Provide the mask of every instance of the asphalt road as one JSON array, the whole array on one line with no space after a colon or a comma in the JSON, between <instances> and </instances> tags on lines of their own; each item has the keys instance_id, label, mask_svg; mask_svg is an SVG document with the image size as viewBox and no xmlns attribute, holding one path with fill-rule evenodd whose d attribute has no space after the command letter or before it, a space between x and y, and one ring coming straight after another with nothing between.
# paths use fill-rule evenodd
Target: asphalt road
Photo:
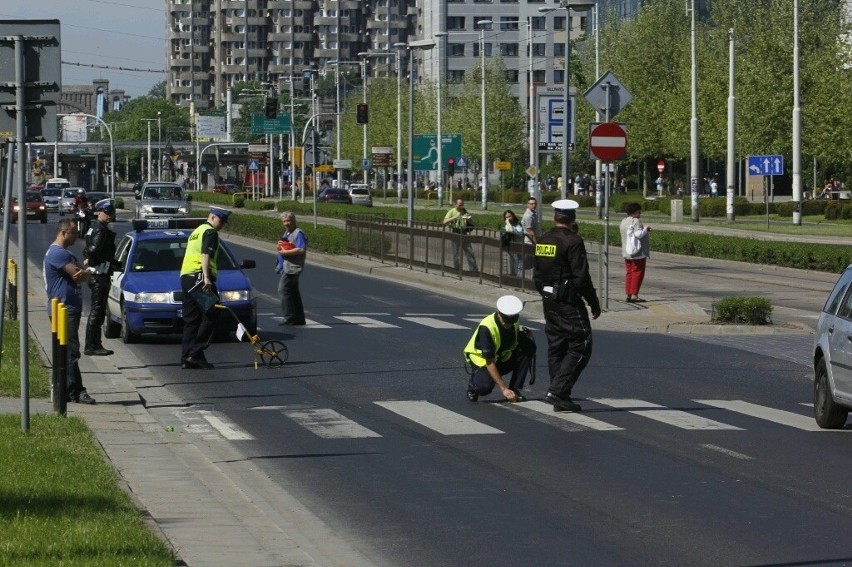
<instances>
[{"instance_id":1,"label":"asphalt road","mask_svg":"<svg viewBox=\"0 0 852 567\"><path fill-rule=\"evenodd\" d=\"M852 503L849 498L850 431L817 432L811 416L811 379L807 356L809 339L749 338L739 340L596 331L593 359L575 390L585 410L582 414L555 414L539 402L546 389L545 346L540 313L532 306L524 319L537 332L539 378L523 404L498 403L494 394L473 405L464 396L466 377L459 354L474 324L489 311L472 297L455 297L325 268L310 260L301 282L309 326L278 327L273 254L231 245L239 257L256 259L259 267L249 274L259 295L259 333L263 339L280 338L288 343L291 358L282 370L253 370L251 349L247 344L219 343L207 352L217 371L181 371L177 337L126 346L187 405L162 410L161 419L171 419L203 444L206 438L229 439L236 451L376 563L387 565L666 565L852 564ZM821 307L828 274L808 281L800 275L706 262L703 269L654 255L645 290L705 298L707 289L771 292L797 308ZM30 224L30 258L39 262L54 227Z\"/></svg>"}]
</instances>

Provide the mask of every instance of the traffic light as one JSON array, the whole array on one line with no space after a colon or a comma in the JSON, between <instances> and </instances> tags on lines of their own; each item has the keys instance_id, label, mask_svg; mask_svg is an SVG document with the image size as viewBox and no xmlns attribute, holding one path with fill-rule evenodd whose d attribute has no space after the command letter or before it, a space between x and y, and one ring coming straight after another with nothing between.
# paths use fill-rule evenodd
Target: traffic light
<instances>
[{"instance_id":1,"label":"traffic light","mask_svg":"<svg viewBox=\"0 0 852 567\"><path fill-rule=\"evenodd\" d=\"M361 124L365 125L368 124L368 104L364 103L359 103L356 107L356 120L357 124Z\"/></svg>"},{"instance_id":2,"label":"traffic light","mask_svg":"<svg viewBox=\"0 0 852 567\"><path fill-rule=\"evenodd\" d=\"M449 177L450 176L451 178L454 174L455 163L455 159L451 157L452 158L449 158L447 162L448 168L447 168Z\"/></svg>"},{"instance_id":3,"label":"traffic light","mask_svg":"<svg viewBox=\"0 0 852 567\"><path fill-rule=\"evenodd\" d=\"M277 118L278 110L278 102L279 102L277 98L267 98L265 102L264 112L265 118L273 120Z\"/></svg>"}]
</instances>

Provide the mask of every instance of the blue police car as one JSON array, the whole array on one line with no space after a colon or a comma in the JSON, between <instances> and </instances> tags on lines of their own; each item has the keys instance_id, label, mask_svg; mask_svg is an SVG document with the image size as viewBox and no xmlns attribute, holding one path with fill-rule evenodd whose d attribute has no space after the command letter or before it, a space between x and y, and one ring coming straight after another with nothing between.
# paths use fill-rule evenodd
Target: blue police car
<instances>
[{"instance_id":1,"label":"blue police car","mask_svg":"<svg viewBox=\"0 0 852 567\"><path fill-rule=\"evenodd\" d=\"M184 218L186 219L133 220L133 230L122 237L116 248L115 267L109 292L107 314L104 326L104 335L108 338L120 338L126 343L137 342L143 334L169 334L182 332L183 324L182 302L183 294L180 283L180 272L189 234L206 219ZM225 242L221 242L218 260L218 274L216 283L222 304L228 306L243 325L254 335L257 327L256 302L250 281L241 270L255 268L255 260L237 261ZM238 322L224 309L218 316L216 338L223 339L236 329Z\"/></svg>"}]
</instances>

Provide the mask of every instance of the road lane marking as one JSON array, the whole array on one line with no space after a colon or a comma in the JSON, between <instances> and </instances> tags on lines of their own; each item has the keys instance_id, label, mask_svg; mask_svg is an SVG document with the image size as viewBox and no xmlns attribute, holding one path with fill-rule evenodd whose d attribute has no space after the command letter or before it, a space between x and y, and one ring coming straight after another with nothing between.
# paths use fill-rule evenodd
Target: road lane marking
<instances>
[{"instance_id":1,"label":"road lane marking","mask_svg":"<svg viewBox=\"0 0 852 567\"><path fill-rule=\"evenodd\" d=\"M332 327L318 322L310 319L306 319L306 324L300 327L307 328L319 328L328 329ZM272 318L279 321L283 321L284 317L279 316Z\"/></svg>"},{"instance_id":2,"label":"road lane marking","mask_svg":"<svg viewBox=\"0 0 852 567\"><path fill-rule=\"evenodd\" d=\"M375 404L423 426L445 435L503 434L503 431L481 423L426 401L376 401Z\"/></svg>"},{"instance_id":3,"label":"road lane marking","mask_svg":"<svg viewBox=\"0 0 852 567\"><path fill-rule=\"evenodd\" d=\"M255 437L241 428L228 418L208 410L198 410L198 414L226 439L233 441L248 441L255 440Z\"/></svg>"},{"instance_id":4,"label":"road lane marking","mask_svg":"<svg viewBox=\"0 0 852 567\"><path fill-rule=\"evenodd\" d=\"M330 409L317 408L312 409L288 410L281 412L286 416L319 437L327 439L358 438L377 438L381 435L347 418L335 411Z\"/></svg>"},{"instance_id":5,"label":"road lane marking","mask_svg":"<svg viewBox=\"0 0 852 567\"><path fill-rule=\"evenodd\" d=\"M536 412L589 429L599 431L613 431L622 430L622 428L612 424L604 422L580 413L570 412L554 412L553 406L547 403L539 401L530 401L514 404L496 404L500 407L505 407L509 409L517 408Z\"/></svg>"},{"instance_id":6,"label":"road lane marking","mask_svg":"<svg viewBox=\"0 0 852 567\"><path fill-rule=\"evenodd\" d=\"M366 328L401 328L396 325L380 321L369 317L361 316L335 316L335 318L346 322Z\"/></svg>"},{"instance_id":7,"label":"road lane marking","mask_svg":"<svg viewBox=\"0 0 852 567\"><path fill-rule=\"evenodd\" d=\"M823 431L816 423L813 418L790 412L750 403L739 400L693 400L695 402L731 411L799 429L806 431Z\"/></svg>"},{"instance_id":8,"label":"road lane marking","mask_svg":"<svg viewBox=\"0 0 852 567\"><path fill-rule=\"evenodd\" d=\"M718 452L731 457L742 460L752 460L755 458L748 455L741 453L712 444L699 444L699 447Z\"/></svg>"},{"instance_id":9,"label":"road lane marking","mask_svg":"<svg viewBox=\"0 0 852 567\"><path fill-rule=\"evenodd\" d=\"M444 320L438 319L431 317L400 317L400 319L437 329L469 329L469 327L460 325Z\"/></svg>"},{"instance_id":10,"label":"road lane marking","mask_svg":"<svg viewBox=\"0 0 852 567\"><path fill-rule=\"evenodd\" d=\"M620 409L625 409L631 413L687 430L742 430L741 428L698 416L679 410L672 410L660 405L636 399L590 398L590 401Z\"/></svg>"}]
</instances>

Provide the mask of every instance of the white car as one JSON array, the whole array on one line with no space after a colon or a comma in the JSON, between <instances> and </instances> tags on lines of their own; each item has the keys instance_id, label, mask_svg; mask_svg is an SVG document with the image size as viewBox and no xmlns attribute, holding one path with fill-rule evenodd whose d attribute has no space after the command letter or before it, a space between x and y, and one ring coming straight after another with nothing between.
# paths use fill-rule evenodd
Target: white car
<instances>
[{"instance_id":1,"label":"white car","mask_svg":"<svg viewBox=\"0 0 852 567\"><path fill-rule=\"evenodd\" d=\"M59 211L59 201L62 195L63 189L53 187L49 188L42 189L42 197L47 211Z\"/></svg>"},{"instance_id":2,"label":"white car","mask_svg":"<svg viewBox=\"0 0 852 567\"><path fill-rule=\"evenodd\" d=\"M814 366L814 413L817 424L824 429L840 429L845 425L849 411L852 407L852 264L843 272L829 295L818 320L815 337L813 362Z\"/></svg>"},{"instance_id":3,"label":"white car","mask_svg":"<svg viewBox=\"0 0 852 567\"><path fill-rule=\"evenodd\" d=\"M59 200L58 207L59 216L63 216L67 213L69 214L74 212L75 204L75 197L79 194L85 195L85 190L81 187L70 187L62 190L62 194Z\"/></svg>"},{"instance_id":4,"label":"white car","mask_svg":"<svg viewBox=\"0 0 852 567\"><path fill-rule=\"evenodd\" d=\"M371 191L369 185L365 184L351 184L349 187L349 192L352 204L357 205L362 205L370 207L373 205Z\"/></svg>"},{"instance_id":5,"label":"white car","mask_svg":"<svg viewBox=\"0 0 852 567\"><path fill-rule=\"evenodd\" d=\"M179 184L170 182L151 182L144 183L137 198L136 211L136 219L165 219L183 217L188 217L191 211L191 202L192 198Z\"/></svg>"},{"instance_id":6,"label":"white car","mask_svg":"<svg viewBox=\"0 0 852 567\"><path fill-rule=\"evenodd\" d=\"M71 187L71 183L67 179L63 178L51 178L44 184L44 189L63 189Z\"/></svg>"}]
</instances>

